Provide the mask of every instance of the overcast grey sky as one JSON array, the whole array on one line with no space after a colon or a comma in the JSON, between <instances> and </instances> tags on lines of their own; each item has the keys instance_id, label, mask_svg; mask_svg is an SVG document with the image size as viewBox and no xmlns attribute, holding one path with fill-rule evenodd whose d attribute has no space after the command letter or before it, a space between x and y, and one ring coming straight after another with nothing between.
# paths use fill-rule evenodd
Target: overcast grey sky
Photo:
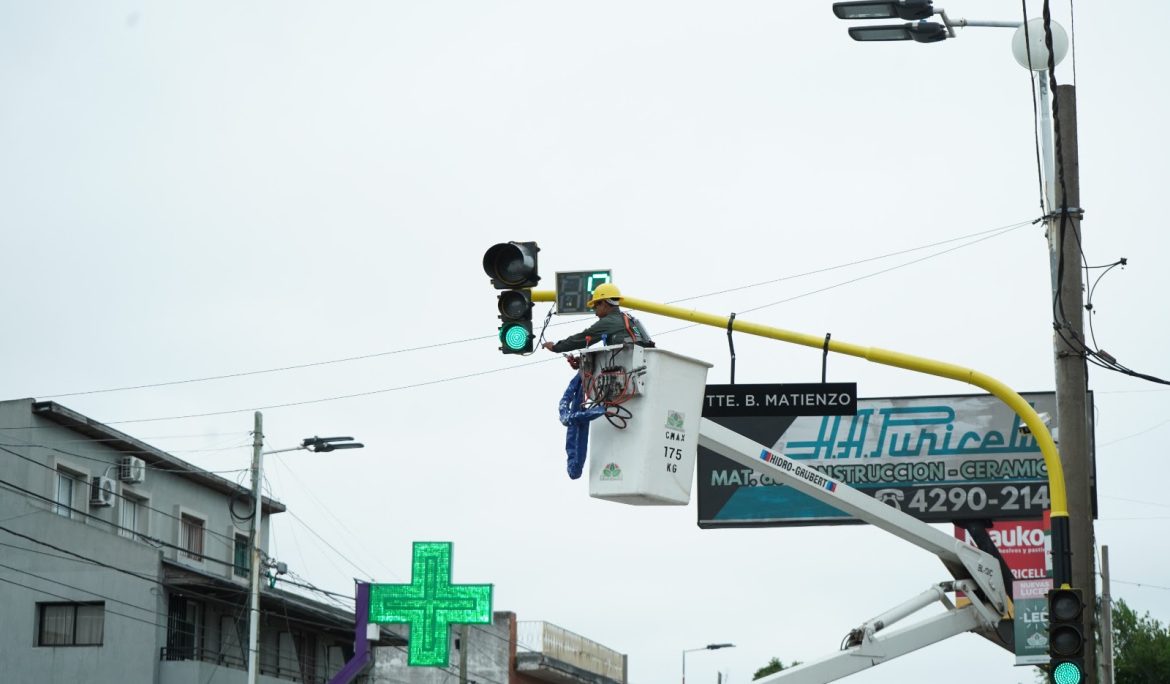
<instances>
[{"instance_id":1,"label":"overcast grey sky","mask_svg":"<svg viewBox=\"0 0 1170 684\"><path fill-rule=\"evenodd\" d=\"M354 575L406 582L412 540L455 541L455 581L495 583L495 607L572 630L629 655L632 683L677 681L681 650L727 640L738 648L688 657L690 682L713 682L718 669L740 684L771 658L809 660L831 652L851 627L948 576L934 558L869 527L699 531L693 507L636 509L588 498L586 481L567 480L556 406L569 371L553 354L503 358L496 349L495 294L480 269L480 256L494 241L538 240L543 274L579 268L611 268L625 293L839 339L976 367L1021 391L1053 389L1048 260L1039 207L1029 75L1010 57L1011 29L967 29L941 44L855 44L825 2L186 2L0 2L0 241L4 255L4 397L51 398L212 470L247 468L251 409L363 393L367 396L264 410L268 446L281 449L313 434L353 434L369 447L338 455L283 454L267 461L272 493L293 512L275 525L274 554L301 576L324 588L348 592ZM1131 259L1102 280L1093 298L1096 342L1131 368L1167 378L1167 242L1160 208L1170 106L1164 86L1166 4L1077 3L1054 3L1053 14L1075 36L1085 257L1091 265ZM1164 544L1170 393L1160 386L1096 370L1100 543L1110 544L1115 597L1170 620L1170 554ZM969 634L849 679L864 682L1032 682L1010 655ZM738 337L738 382L816 381L820 352ZM858 382L861 396L967 393L976 388L842 358L830 359L829 379ZM647 316L660 346L713 362L712 381L728 380L725 333ZM246 372L433 345L425 350L216 381L68 396L80 392ZM1020 3L993 0L944 6L953 18L1018 20ZM864 260L963 236L980 237L704 298L700 295ZM561 338L587 321L563 316L549 336ZM1072 54L1055 70L1061 84L1075 82ZM306 525L347 555L348 561L320 543Z\"/></svg>"}]
</instances>

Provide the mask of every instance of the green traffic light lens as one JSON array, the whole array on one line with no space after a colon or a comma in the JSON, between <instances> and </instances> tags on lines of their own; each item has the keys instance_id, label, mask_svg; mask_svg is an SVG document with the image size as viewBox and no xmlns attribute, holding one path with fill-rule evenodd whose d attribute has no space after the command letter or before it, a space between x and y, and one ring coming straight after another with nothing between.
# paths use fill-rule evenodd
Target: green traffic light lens
<instances>
[{"instance_id":1,"label":"green traffic light lens","mask_svg":"<svg viewBox=\"0 0 1170 684\"><path fill-rule=\"evenodd\" d=\"M520 325L514 325L506 328L501 335L502 341L504 345L513 350L522 350L527 346L529 338L529 334L526 328Z\"/></svg>"},{"instance_id":2,"label":"green traffic light lens","mask_svg":"<svg viewBox=\"0 0 1170 684\"><path fill-rule=\"evenodd\" d=\"M1055 684L1080 684L1083 680L1083 674L1079 666L1070 662L1062 662L1056 664L1052 672L1052 679Z\"/></svg>"}]
</instances>

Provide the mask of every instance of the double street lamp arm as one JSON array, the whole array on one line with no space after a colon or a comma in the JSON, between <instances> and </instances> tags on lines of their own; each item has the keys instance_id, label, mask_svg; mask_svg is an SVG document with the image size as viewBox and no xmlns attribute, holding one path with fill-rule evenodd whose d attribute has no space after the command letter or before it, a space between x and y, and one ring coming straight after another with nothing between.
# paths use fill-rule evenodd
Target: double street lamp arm
<instances>
[{"instance_id":1,"label":"double street lamp arm","mask_svg":"<svg viewBox=\"0 0 1170 684\"><path fill-rule=\"evenodd\" d=\"M873 25L850 28L849 35L856 41L888 41L911 40L919 42L936 42L956 36L955 27L989 27L1018 28L1022 23L1017 21L996 21L959 19L951 20L943 8L934 7L931 0L853 0L834 3L833 11L838 18L847 20L886 19L899 18L913 23L890 25ZM942 18L942 24L926 21L926 19L936 15Z\"/></svg>"}]
</instances>

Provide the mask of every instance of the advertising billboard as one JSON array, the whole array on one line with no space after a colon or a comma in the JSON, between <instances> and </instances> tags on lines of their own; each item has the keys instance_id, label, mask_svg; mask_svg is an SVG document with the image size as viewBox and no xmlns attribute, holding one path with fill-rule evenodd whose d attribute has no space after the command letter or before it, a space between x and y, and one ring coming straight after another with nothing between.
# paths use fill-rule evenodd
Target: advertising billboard
<instances>
[{"instance_id":1,"label":"advertising billboard","mask_svg":"<svg viewBox=\"0 0 1170 684\"><path fill-rule=\"evenodd\" d=\"M745 415L719 410L707 418L928 523L971 519L995 520L1039 518L1049 504L1047 470L1036 442L1013 411L991 394L857 399L853 415L801 415L784 415L780 406L769 415L761 415L758 406ZM698 525L703 528L827 524L857 522L842 512L773 481L700 446L698 460ZM1056 416L1054 392L1022 394L1038 412ZM717 396L707 398L707 406L720 403Z\"/></svg>"}]
</instances>

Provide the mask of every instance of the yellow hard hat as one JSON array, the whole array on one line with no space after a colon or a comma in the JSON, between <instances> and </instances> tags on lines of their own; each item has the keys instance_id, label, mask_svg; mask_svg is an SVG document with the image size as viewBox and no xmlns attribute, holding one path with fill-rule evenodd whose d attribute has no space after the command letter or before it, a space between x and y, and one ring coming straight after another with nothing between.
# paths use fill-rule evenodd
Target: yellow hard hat
<instances>
[{"instance_id":1,"label":"yellow hard hat","mask_svg":"<svg viewBox=\"0 0 1170 684\"><path fill-rule=\"evenodd\" d=\"M611 283L602 283L594 290L592 296L586 303L589 308L593 308L598 301L609 299L616 299L620 301L622 297L621 293L617 286Z\"/></svg>"}]
</instances>

